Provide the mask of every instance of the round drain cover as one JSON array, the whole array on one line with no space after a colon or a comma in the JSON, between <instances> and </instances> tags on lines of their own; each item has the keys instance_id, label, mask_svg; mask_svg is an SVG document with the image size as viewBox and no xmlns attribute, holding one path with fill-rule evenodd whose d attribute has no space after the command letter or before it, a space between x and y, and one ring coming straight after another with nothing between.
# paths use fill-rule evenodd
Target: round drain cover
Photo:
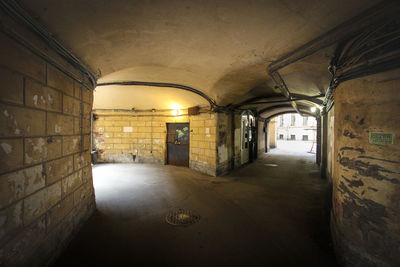
<instances>
[{"instance_id":1,"label":"round drain cover","mask_svg":"<svg viewBox=\"0 0 400 267\"><path fill-rule=\"evenodd\" d=\"M170 212L166 215L166 222L172 225L188 225L193 224L199 221L200 219L200 215L199 215L194 212L190 210L182 209L177 209Z\"/></svg>"}]
</instances>

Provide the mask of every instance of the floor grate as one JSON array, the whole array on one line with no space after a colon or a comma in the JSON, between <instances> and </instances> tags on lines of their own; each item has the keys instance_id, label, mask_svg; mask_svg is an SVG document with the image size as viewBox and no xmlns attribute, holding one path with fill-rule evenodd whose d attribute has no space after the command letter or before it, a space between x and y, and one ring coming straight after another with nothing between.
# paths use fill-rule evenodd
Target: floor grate
<instances>
[{"instance_id":1,"label":"floor grate","mask_svg":"<svg viewBox=\"0 0 400 267\"><path fill-rule=\"evenodd\" d=\"M196 214L196 213L190 210L182 209L177 209L170 212L166 215L166 222L172 225L179 225L184 226L193 224L199 221L200 219L200 215Z\"/></svg>"}]
</instances>

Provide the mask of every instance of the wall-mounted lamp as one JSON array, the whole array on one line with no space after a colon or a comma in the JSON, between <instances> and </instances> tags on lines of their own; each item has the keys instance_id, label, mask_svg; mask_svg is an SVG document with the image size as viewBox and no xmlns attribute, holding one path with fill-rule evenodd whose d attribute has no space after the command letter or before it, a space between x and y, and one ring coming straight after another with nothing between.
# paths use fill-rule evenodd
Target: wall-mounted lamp
<instances>
[{"instance_id":1,"label":"wall-mounted lamp","mask_svg":"<svg viewBox=\"0 0 400 267\"><path fill-rule=\"evenodd\" d=\"M315 113L317 108L314 106L310 108L310 111L314 113L314 111Z\"/></svg>"}]
</instances>

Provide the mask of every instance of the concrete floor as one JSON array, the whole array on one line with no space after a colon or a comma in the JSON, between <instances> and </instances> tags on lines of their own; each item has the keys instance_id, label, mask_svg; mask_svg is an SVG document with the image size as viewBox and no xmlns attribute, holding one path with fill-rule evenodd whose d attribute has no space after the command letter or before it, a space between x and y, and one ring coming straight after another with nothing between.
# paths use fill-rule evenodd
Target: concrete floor
<instances>
[{"instance_id":1,"label":"concrete floor","mask_svg":"<svg viewBox=\"0 0 400 267\"><path fill-rule=\"evenodd\" d=\"M93 169L95 191L98 210L78 234L54 266L336 266L329 236L327 200L328 196L328 183L320 178L314 154L302 153L285 154L276 150L271 153L262 155L256 162L234 171L228 176L215 178L204 175L183 167L165 166L145 164L106 164L96 165ZM165 221L165 215L174 208L187 208L195 211L202 216L198 223L186 227L169 225ZM266 166L271 163L279 166Z\"/></svg>"}]
</instances>

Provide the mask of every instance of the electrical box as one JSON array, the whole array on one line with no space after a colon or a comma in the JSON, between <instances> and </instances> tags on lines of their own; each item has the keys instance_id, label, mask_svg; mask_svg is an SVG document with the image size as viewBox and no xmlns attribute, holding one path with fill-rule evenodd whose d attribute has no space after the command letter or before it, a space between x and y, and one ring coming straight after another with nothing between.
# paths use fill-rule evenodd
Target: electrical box
<instances>
[{"instance_id":1,"label":"electrical box","mask_svg":"<svg viewBox=\"0 0 400 267\"><path fill-rule=\"evenodd\" d=\"M188 115L198 115L200 110L201 109L197 106L192 107L188 108Z\"/></svg>"}]
</instances>

